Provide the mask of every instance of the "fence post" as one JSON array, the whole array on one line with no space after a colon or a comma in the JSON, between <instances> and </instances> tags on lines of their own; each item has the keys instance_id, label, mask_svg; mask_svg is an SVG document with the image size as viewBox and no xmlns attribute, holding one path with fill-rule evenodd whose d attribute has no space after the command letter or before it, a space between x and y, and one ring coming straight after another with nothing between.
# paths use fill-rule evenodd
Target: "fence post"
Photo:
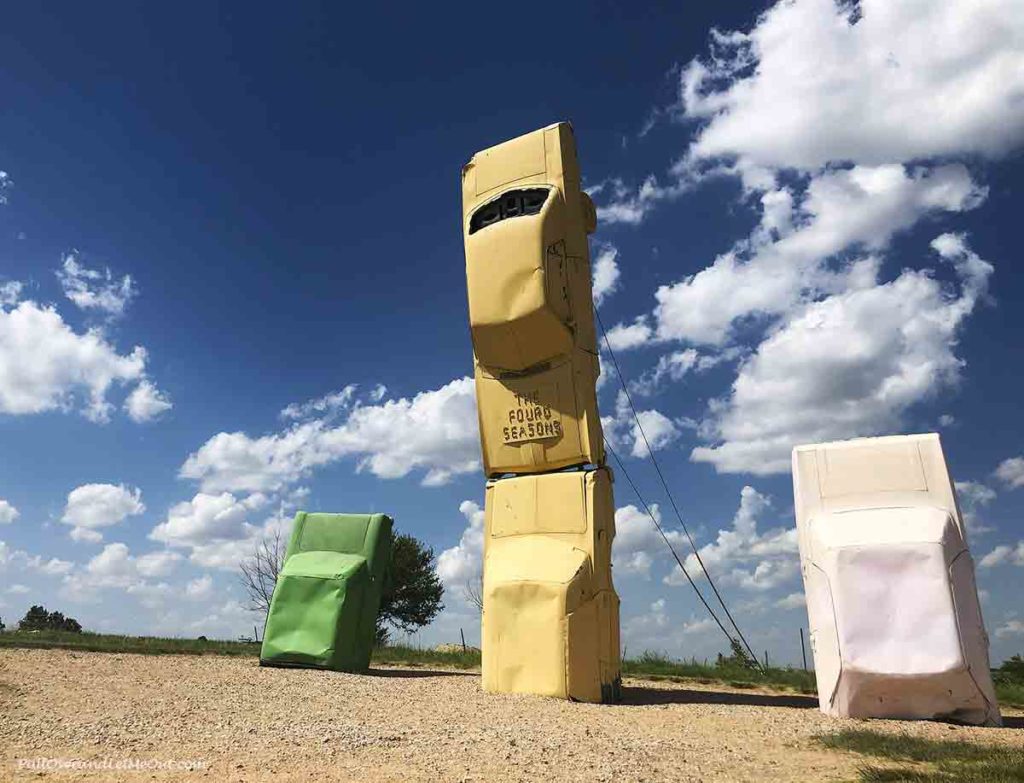
<instances>
[{"instance_id":1,"label":"fence post","mask_svg":"<svg viewBox=\"0 0 1024 783\"><path fill-rule=\"evenodd\" d=\"M463 629L460 627L460 634L462 645L464 655L467 651L464 635Z\"/></svg>"},{"instance_id":2,"label":"fence post","mask_svg":"<svg viewBox=\"0 0 1024 783\"><path fill-rule=\"evenodd\" d=\"M803 668L806 672L807 668L807 663L805 646L804 641L804 632L802 627L799 628L800 634L800 641L802 657L803 664Z\"/></svg>"}]
</instances>

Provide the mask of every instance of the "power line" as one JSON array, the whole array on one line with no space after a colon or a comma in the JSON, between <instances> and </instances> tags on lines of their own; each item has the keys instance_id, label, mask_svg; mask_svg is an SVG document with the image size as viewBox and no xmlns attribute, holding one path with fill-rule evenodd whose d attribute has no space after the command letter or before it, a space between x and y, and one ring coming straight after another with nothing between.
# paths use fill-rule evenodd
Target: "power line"
<instances>
[{"instance_id":1,"label":"power line","mask_svg":"<svg viewBox=\"0 0 1024 783\"><path fill-rule=\"evenodd\" d=\"M605 439L605 448L610 452L623 475L633 490L636 496L665 542L687 580L704 606L732 645L734 641L732 636L722 623L705 598L686 569L660 524L641 494L617 454Z\"/></svg>"},{"instance_id":2,"label":"power line","mask_svg":"<svg viewBox=\"0 0 1024 783\"><path fill-rule=\"evenodd\" d=\"M676 516L705 575L714 594L751 658L760 667L757 657L727 607L706 566L679 510L644 430L633 402L626 383L612 348L598 310L595 305L594 313L601 330L605 345L612 361L638 430L643 440L659 478Z\"/></svg>"}]
</instances>

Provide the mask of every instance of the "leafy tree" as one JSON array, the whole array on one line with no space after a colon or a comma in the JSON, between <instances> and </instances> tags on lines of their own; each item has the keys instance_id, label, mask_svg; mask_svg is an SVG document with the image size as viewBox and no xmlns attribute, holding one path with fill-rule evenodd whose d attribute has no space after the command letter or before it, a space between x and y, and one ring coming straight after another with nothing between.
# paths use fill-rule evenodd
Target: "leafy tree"
<instances>
[{"instance_id":1,"label":"leafy tree","mask_svg":"<svg viewBox=\"0 0 1024 783\"><path fill-rule=\"evenodd\" d=\"M1007 681L1014 681L1024 683L1024 658L1020 654L1016 654L1004 661L998 670L1000 674L1004 675Z\"/></svg>"},{"instance_id":2,"label":"leafy tree","mask_svg":"<svg viewBox=\"0 0 1024 783\"><path fill-rule=\"evenodd\" d=\"M33 605L27 612L25 616L19 623L19 629L23 631L42 631L47 630L62 631L74 633L82 633L82 627L75 618L66 617L60 612L48 612L43 606Z\"/></svg>"},{"instance_id":3,"label":"leafy tree","mask_svg":"<svg viewBox=\"0 0 1024 783\"><path fill-rule=\"evenodd\" d=\"M716 663L716 666L720 668L738 668L754 670L759 669L758 663L752 659L737 639L730 638L730 646L732 652L730 656L725 656L719 652Z\"/></svg>"},{"instance_id":4,"label":"leafy tree","mask_svg":"<svg viewBox=\"0 0 1024 783\"><path fill-rule=\"evenodd\" d=\"M38 630L48 630L49 614L44 607L37 605L32 605L24 617L19 624L19 629L25 631Z\"/></svg>"},{"instance_id":5,"label":"leafy tree","mask_svg":"<svg viewBox=\"0 0 1024 783\"><path fill-rule=\"evenodd\" d=\"M379 645L386 644L391 628L410 634L420 627L427 626L443 608L443 586L435 570L434 550L409 534L396 534L393 539L391 567L386 581L376 625L376 640Z\"/></svg>"}]
</instances>

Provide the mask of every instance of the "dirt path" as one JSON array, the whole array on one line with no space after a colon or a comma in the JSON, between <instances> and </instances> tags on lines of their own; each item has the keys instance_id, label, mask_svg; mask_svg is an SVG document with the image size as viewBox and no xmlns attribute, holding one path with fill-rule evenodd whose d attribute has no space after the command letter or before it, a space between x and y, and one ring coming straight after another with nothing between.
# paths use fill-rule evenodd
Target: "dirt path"
<instances>
[{"instance_id":1,"label":"dirt path","mask_svg":"<svg viewBox=\"0 0 1024 783\"><path fill-rule=\"evenodd\" d=\"M325 780L504 781L564 780L621 781L764 781L853 780L858 758L820 749L811 738L834 727L866 724L826 719L808 697L627 680L624 705L583 705L530 696L494 696L481 693L476 674L402 669L378 670L369 676L258 667L255 660L223 657L157 656L7 649L0 652L0 779L287 781ZM870 722L871 728L945 739L957 738L1024 745L1024 721L1017 712L1010 729L977 729L934 723ZM19 759L74 759L100 763L201 761L203 771L48 771L19 768Z\"/></svg>"}]
</instances>

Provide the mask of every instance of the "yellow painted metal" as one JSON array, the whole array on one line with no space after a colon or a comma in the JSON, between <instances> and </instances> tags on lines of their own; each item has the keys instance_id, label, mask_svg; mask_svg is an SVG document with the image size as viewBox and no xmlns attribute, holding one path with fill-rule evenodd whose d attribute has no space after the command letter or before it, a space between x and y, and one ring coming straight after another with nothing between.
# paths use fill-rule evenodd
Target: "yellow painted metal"
<instances>
[{"instance_id":1,"label":"yellow painted metal","mask_svg":"<svg viewBox=\"0 0 1024 783\"><path fill-rule=\"evenodd\" d=\"M611 575L611 547L614 534L614 509L610 470L602 469L519 477L489 482L486 489L483 639L483 684L486 691L533 693L590 702L610 701L616 698L620 673L618 626L618 602Z\"/></svg>"},{"instance_id":2,"label":"yellow painted metal","mask_svg":"<svg viewBox=\"0 0 1024 783\"><path fill-rule=\"evenodd\" d=\"M477 360L491 368L521 371L570 351L575 346L596 354L587 232L596 226L596 213L588 196L581 191L572 129L568 123L559 123L479 152L463 169L463 219L470 320ZM532 194L533 206L520 202L523 193ZM484 218L490 220L484 228L479 225Z\"/></svg>"},{"instance_id":3,"label":"yellow painted metal","mask_svg":"<svg viewBox=\"0 0 1024 783\"><path fill-rule=\"evenodd\" d=\"M541 368L526 374L503 373L477 364L475 372L480 430L485 473L490 476L506 473L538 473L583 463L600 464L604 461L603 436L597 407L595 386L599 370L597 356L578 349Z\"/></svg>"},{"instance_id":4,"label":"yellow painted metal","mask_svg":"<svg viewBox=\"0 0 1024 783\"><path fill-rule=\"evenodd\" d=\"M488 482L486 496L483 638L483 684L491 692L526 692L593 702L617 700L620 680L619 602L611 580L611 545L614 534L614 506L596 398L596 384L599 373L587 235L596 229L596 209L582 190L572 130L568 123L558 123L477 153L463 169L463 221L470 320L483 461L487 476L518 475ZM598 466L571 472L551 472L575 466Z\"/></svg>"}]
</instances>

